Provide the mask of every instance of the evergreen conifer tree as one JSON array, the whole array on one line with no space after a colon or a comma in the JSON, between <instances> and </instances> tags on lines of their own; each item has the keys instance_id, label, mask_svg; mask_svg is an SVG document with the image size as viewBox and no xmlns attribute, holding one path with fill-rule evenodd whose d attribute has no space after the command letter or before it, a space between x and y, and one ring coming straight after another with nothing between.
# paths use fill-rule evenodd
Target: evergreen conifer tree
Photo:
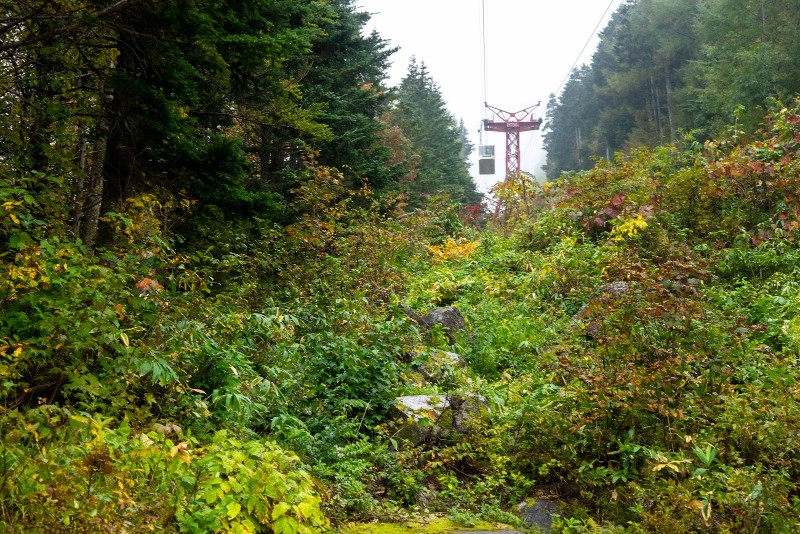
<instances>
[{"instance_id":1,"label":"evergreen conifer tree","mask_svg":"<svg viewBox=\"0 0 800 534\"><path fill-rule=\"evenodd\" d=\"M424 63L419 63L412 57L408 70L397 91L397 103L394 112L395 120L410 141L419 158L419 168L411 189L414 195L422 197L444 192L450 195L451 199L464 205L480 204L481 197L467 168L466 159L472 147L464 144L464 132L447 109L439 87L431 77Z\"/></svg>"}]
</instances>

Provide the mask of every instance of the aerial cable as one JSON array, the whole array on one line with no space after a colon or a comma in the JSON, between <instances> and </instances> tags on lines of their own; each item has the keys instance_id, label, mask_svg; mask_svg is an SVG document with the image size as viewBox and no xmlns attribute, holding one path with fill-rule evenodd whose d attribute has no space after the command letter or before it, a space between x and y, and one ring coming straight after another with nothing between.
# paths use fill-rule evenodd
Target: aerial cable
<instances>
[{"instance_id":1,"label":"aerial cable","mask_svg":"<svg viewBox=\"0 0 800 534\"><path fill-rule=\"evenodd\" d=\"M570 68L555 93L557 95L558 95L575 67L581 58L583 54L599 28L615 1L616 0L611 0L603 13L597 23L583 47Z\"/></svg>"},{"instance_id":2,"label":"aerial cable","mask_svg":"<svg viewBox=\"0 0 800 534\"><path fill-rule=\"evenodd\" d=\"M611 0L595 26L587 40L570 68L558 88L554 93L557 97L558 96L576 65L580 60L589 44L596 34L597 32L615 1L616 0ZM527 153L534 138L531 137L525 147L525 152ZM547 110L545 106L545 114Z\"/></svg>"},{"instance_id":3,"label":"aerial cable","mask_svg":"<svg viewBox=\"0 0 800 534\"><path fill-rule=\"evenodd\" d=\"M487 73L488 69L487 62L487 44L488 40L487 23L485 0L481 0L481 26L482 62L483 90L484 103L488 101L488 75Z\"/></svg>"},{"instance_id":4,"label":"aerial cable","mask_svg":"<svg viewBox=\"0 0 800 534\"><path fill-rule=\"evenodd\" d=\"M485 0L481 0L480 9L481 33L481 57L482 79L483 101L488 103L488 80L487 51L487 43L488 39L487 34L487 24ZM484 144L484 133L482 125L480 131L480 145ZM484 106L484 118L488 118L488 111Z\"/></svg>"}]
</instances>

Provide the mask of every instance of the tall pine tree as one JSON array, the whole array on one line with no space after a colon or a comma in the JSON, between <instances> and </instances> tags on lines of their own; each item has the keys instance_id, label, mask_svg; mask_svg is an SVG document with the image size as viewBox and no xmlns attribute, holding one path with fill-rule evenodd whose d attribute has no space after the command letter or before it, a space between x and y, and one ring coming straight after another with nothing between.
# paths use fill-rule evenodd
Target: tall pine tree
<instances>
[{"instance_id":1,"label":"tall pine tree","mask_svg":"<svg viewBox=\"0 0 800 534\"><path fill-rule=\"evenodd\" d=\"M318 106L323 110L318 120L330 128L333 135L329 138L313 140L312 144L319 154L320 163L336 167L355 184L367 183L378 189L397 178L397 174L387 165L390 155L388 150L379 144L379 132L383 128L377 118L388 109L390 96L384 85L389 58L396 49L388 48L386 42L376 33L364 36L362 31L369 18L369 14L356 11L353 0L336 0L331 2L334 15L322 28L324 33L314 44L312 51L313 66L302 80L303 103L307 106Z\"/></svg>"},{"instance_id":2,"label":"tall pine tree","mask_svg":"<svg viewBox=\"0 0 800 534\"><path fill-rule=\"evenodd\" d=\"M412 58L406 75L402 80L397 91L397 101L393 114L395 123L402 129L420 159L415 179L411 186L411 193L419 197L424 197L447 192L451 199L464 205L479 204L482 198L468 170L466 159L470 149L462 139L462 130L448 111L440 90L429 74L425 65Z\"/></svg>"}]
</instances>

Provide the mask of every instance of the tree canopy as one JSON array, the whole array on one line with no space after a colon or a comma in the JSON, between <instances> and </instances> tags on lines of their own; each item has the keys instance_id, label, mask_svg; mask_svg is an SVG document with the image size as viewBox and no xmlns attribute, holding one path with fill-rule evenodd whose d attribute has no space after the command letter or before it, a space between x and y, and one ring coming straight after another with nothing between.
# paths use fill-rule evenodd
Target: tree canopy
<instances>
[{"instance_id":1,"label":"tree canopy","mask_svg":"<svg viewBox=\"0 0 800 534\"><path fill-rule=\"evenodd\" d=\"M631 0L621 5L601 34L600 44L590 64L574 71L561 93L552 97L548 106L544 143L548 153L547 172L551 180L566 170L579 170L591 167L593 158L609 158L616 152L638 146L653 146L678 139L681 132L695 132L701 139L718 133L736 117L739 124L756 125L766 111L768 99L787 100L797 94L800 75L796 34L800 15L795 2L664 0Z\"/></svg>"},{"instance_id":2,"label":"tree canopy","mask_svg":"<svg viewBox=\"0 0 800 534\"><path fill-rule=\"evenodd\" d=\"M185 239L206 242L211 219L242 227L254 216L278 220L286 218L284 202L304 179L304 163L312 157L345 173L352 188L367 183L379 189L394 185L403 173L387 163L392 157L391 148L382 142L383 115L391 109L393 94L384 84L391 50L379 36L361 34L369 15L358 12L352 0L301 2L290 0L251 0L235 3L138 1L62 3L31 0L3 4L3 44L0 54L3 70L3 164L10 174L29 177L31 171L60 179L60 190L52 192L70 213L68 226L88 245L112 238L100 217L138 194L155 192L170 198L173 223ZM452 159L441 163L435 175L451 172L472 195L457 195L459 201L476 201L474 188L459 159L460 145L452 140L454 126L441 118L427 127L430 132L442 131L442 150L453 150ZM451 187L436 181L411 193L433 194L436 187ZM447 114L440 96L434 112Z\"/></svg>"}]
</instances>

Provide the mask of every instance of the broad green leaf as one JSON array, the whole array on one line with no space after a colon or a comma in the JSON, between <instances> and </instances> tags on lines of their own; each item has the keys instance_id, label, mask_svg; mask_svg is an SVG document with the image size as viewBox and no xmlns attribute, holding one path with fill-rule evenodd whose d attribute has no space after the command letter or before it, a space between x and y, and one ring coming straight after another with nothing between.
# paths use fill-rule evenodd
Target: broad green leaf
<instances>
[{"instance_id":1,"label":"broad green leaf","mask_svg":"<svg viewBox=\"0 0 800 534\"><path fill-rule=\"evenodd\" d=\"M277 519L285 514L292 507L288 503L284 502L280 502L274 506L273 510L271 515L273 520L277 520Z\"/></svg>"}]
</instances>

